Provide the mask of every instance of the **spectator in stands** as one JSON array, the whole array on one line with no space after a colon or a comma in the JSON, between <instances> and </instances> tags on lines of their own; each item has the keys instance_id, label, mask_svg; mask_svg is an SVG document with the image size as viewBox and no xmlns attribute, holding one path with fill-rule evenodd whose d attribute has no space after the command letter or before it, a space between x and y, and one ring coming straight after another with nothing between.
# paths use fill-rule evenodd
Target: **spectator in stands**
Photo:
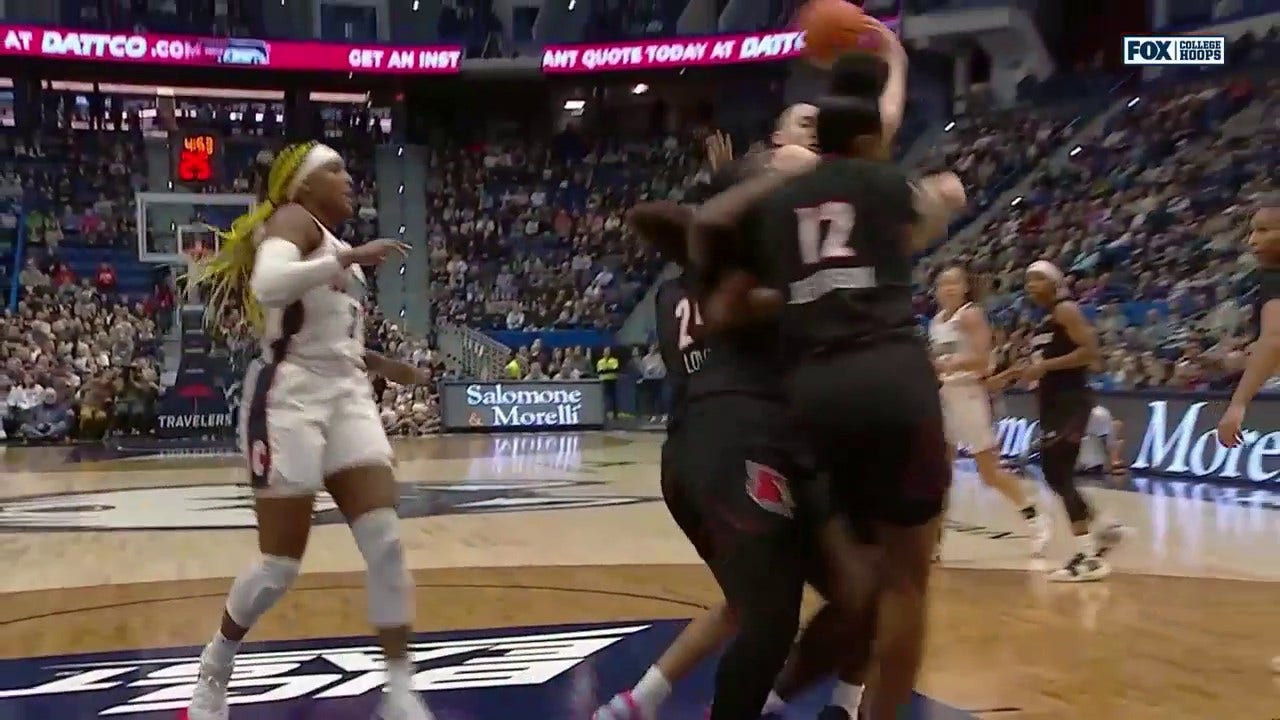
<instances>
[{"instance_id":1,"label":"spectator in stands","mask_svg":"<svg viewBox=\"0 0 1280 720\"><path fill-rule=\"evenodd\" d=\"M117 287L117 277L115 269L108 262L102 262L97 268L94 281L97 290L104 296L110 296L114 295Z\"/></svg>"},{"instance_id":2,"label":"spectator in stands","mask_svg":"<svg viewBox=\"0 0 1280 720\"><path fill-rule=\"evenodd\" d=\"M23 269L19 275L19 283L24 291L30 292L40 288L44 288L50 286L50 279L39 267L34 258L29 258L25 264Z\"/></svg>"},{"instance_id":3,"label":"spectator in stands","mask_svg":"<svg viewBox=\"0 0 1280 720\"><path fill-rule=\"evenodd\" d=\"M532 362L531 361L529 370L524 379L530 381L545 381L551 378L544 372L542 364L536 360Z\"/></svg>"},{"instance_id":4,"label":"spectator in stands","mask_svg":"<svg viewBox=\"0 0 1280 720\"><path fill-rule=\"evenodd\" d=\"M137 361L130 365L120 373L115 383L115 393L112 432L128 434L144 434L153 430L155 419L155 411L160 389L154 371L144 361Z\"/></svg>"},{"instance_id":5,"label":"spectator in stands","mask_svg":"<svg viewBox=\"0 0 1280 720\"><path fill-rule=\"evenodd\" d=\"M57 390L51 387L43 390L41 394L41 401L30 410L26 419L19 428L19 435L25 442L60 442L68 439L73 417L69 405L61 400Z\"/></svg>"},{"instance_id":6,"label":"spectator in stands","mask_svg":"<svg viewBox=\"0 0 1280 720\"><path fill-rule=\"evenodd\" d=\"M524 370L516 355L512 354L508 360L504 367L504 377L508 380L519 380L523 378Z\"/></svg>"},{"instance_id":7,"label":"spectator in stands","mask_svg":"<svg viewBox=\"0 0 1280 720\"><path fill-rule=\"evenodd\" d=\"M601 352L601 356L595 363L596 374L602 384L602 392L604 396L606 418L616 416L618 404L618 378L620 366L618 359L612 355L611 347L605 346Z\"/></svg>"},{"instance_id":8,"label":"spectator in stands","mask_svg":"<svg viewBox=\"0 0 1280 720\"><path fill-rule=\"evenodd\" d=\"M108 377L90 377L81 385L78 418L78 439L89 441L100 440L105 436L110 424L110 405L114 392L113 381Z\"/></svg>"},{"instance_id":9,"label":"spectator in stands","mask_svg":"<svg viewBox=\"0 0 1280 720\"><path fill-rule=\"evenodd\" d=\"M647 353L641 356L639 346L633 350L636 368L639 411L643 417L648 417L651 422L659 422L661 416L665 415L665 405L662 401L662 393L667 372L657 345L651 344Z\"/></svg>"}]
</instances>

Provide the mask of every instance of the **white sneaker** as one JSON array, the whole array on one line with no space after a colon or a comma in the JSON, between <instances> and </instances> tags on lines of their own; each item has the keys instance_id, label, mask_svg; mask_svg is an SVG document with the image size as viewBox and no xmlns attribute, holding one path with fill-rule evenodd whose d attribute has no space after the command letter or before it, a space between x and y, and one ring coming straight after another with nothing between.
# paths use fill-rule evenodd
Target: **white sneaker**
<instances>
[{"instance_id":1,"label":"white sneaker","mask_svg":"<svg viewBox=\"0 0 1280 720\"><path fill-rule=\"evenodd\" d=\"M1027 520L1030 539L1032 557L1043 558L1052 534L1052 525L1048 515L1044 513L1036 513L1038 514Z\"/></svg>"},{"instance_id":2,"label":"white sneaker","mask_svg":"<svg viewBox=\"0 0 1280 720\"><path fill-rule=\"evenodd\" d=\"M1063 567L1050 573L1048 579L1052 582L1095 582L1106 578L1111 572L1110 566L1100 558L1087 556L1082 553L1078 553Z\"/></svg>"},{"instance_id":3,"label":"white sneaker","mask_svg":"<svg viewBox=\"0 0 1280 720\"><path fill-rule=\"evenodd\" d=\"M653 720L652 714L648 714L633 697L630 690L616 695L606 704L597 709L591 717L592 720Z\"/></svg>"},{"instance_id":4,"label":"white sneaker","mask_svg":"<svg viewBox=\"0 0 1280 720\"><path fill-rule=\"evenodd\" d=\"M434 716L427 707L425 703L417 693L388 693L384 694L375 716L383 720L434 720Z\"/></svg>"},{"instance_id":5,"label":"white sneaker","mask_svg":"<svg viewBox=\"0 0 1280 720\"><path fill-rule=\"evenodd\" d=\"M1132 529L1117 522L1109 521L1101 524L1092 531L1097 545L1099 557L1103 557L1118 546L1132 533Z\"/></svg>"},{"instance_id":6,"label":"white sneaker","mask_svg":"<svg viewBox=\"0 0 1280 720\"><path fill-rule=\"evenodd\" d=\"M202 663L187 714L188 720L228 720L229 712L227 701L227 683L231 675L231 668Z\"/></svg>"}]
</instances>

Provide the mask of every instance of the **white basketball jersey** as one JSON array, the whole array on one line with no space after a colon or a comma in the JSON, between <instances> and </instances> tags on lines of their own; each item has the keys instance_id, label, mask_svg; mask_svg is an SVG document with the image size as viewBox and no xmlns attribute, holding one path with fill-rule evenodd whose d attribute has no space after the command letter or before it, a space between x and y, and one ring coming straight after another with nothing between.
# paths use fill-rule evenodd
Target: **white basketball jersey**
<instances>
[{"instance_id":1,"label":"white basketball jersey","mask_svg":"<svg viewBox=\"0 0 1280 720\"><path fill-rule=\"evenodd\" d=\"M262 339L263 358L269 361L285 360L323 374L349 374L363 369L364 342L363 305L366 289L363 272L357 264L352 265L334 275L330 283L311 288L298 300L282 308L267 308L265 312L265 332ZM350 246L332 234L323 224L315 220L324 235L320 246L304 259L314 259L327 255L334 255ZM277 357L277 349L283 349L283 357Z\"/></svg>"},{"instance_id":2,"label":"white basketball jersey","mask_svg":"<svg viewBox=\"0 0 1280 720\"><path fill-rule=\"evenodd\" d=\"M929 335L932 354L936 357L948 355L968 355L972 353L971 345L959 322L959 316L972 303L967 303L945 318L941 312L931 320L929 327ZM943 374L940 378L944 383L957 382L975 382L980 378L977 373L966 370Z\"/></svg>"}]
</instances>

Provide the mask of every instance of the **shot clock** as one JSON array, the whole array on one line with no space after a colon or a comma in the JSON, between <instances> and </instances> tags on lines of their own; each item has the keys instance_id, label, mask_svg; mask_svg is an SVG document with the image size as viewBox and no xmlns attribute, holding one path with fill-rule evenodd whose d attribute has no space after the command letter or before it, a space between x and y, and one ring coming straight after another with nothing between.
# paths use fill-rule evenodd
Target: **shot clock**
<instances>
[{"instance_id":1,"label":"shot clock","mask_svg":"<svg viewBox=\"0 0 1280 720\"><path fill-rule=\"evenodd\" d=\"M172 176L175 182L194 189L217 185L221 179L223 139L209 132L180 132L172 136L173 158Z\"/></svg>"}]
</instances>

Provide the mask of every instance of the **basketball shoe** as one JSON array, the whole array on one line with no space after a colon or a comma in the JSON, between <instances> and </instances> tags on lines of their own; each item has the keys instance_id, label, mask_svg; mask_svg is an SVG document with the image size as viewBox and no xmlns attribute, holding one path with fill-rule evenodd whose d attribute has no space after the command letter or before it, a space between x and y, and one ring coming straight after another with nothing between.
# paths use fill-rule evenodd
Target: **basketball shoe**
<instances>
[{"instance_id":1,"label":"basketball shoe","mask_svg":"<svg viewBox=\"0 0 1280 720\"><path fill-rule=\"evenodd\" d=\"M1027 520L1028 530L1030 538L1032 556L1037 558L1044 557L1048 544L1052 536L1052 527L1048 516L1044 512L1039 512Z\"/></svg>"},{"instance_id":2,"label":"basketball shoe","mask_svg":"<svg viewBox=\"0 0 1280 720\"><path fill-rule=\"evenodd\" d=\"M642 706L633 696L632 691L624 691L616 695L606 704L597 709L592 716L592 720L655 720L656 715Z\"/></svg>"},{"instance_id":3,"label":"basketball shoe","mask_svg":"<svg viewBox=\"0 0 1280 720\"><path fill-rule=\"evenodd\" d=\"M1104 556L1121 544L1134 530L1116 521L1105 521L1098 524L1093 531L1094 538L1097 545L1099 558Z\"/></svg>"},{"instance_id":4,"label":"basketball shoe","mask_svg":"<svg viewBox=\"0 0 1280 720\"><path fill-rule=\"evenodd\" d=\"M1065 566L1050 573L1049 580L1053 582L1095 582L1106 578L1111 572L1111 566L1096 555L1088 555L1080 551L1070 559Z\"/></svg>"},{"instance_id":5,"label":"basketball shoe","mask_svg":"<svg viewBox=\"0 0 1280 720\"><path fill-rule=\"evenodd\" d=\"M191 703L188 708L187 716L188 720L228 720L229 712L227 701L227 686L233 670L233 665L222 665L215 663L208 658L208 649L202 655L200 664L199 675L194 689Z\"/></svg>"},{"instance_id":6,"label":"basketball shoe","mask_svg":"<svg viewBox=\"0 0 1280 720\"><path fill-rule=\"evenodd\" d=\"M423 701L415 692L389 692L384 695L377 711L375 717L381 720L434 720L434 717Z\"/></svg>"}]
</instances>

